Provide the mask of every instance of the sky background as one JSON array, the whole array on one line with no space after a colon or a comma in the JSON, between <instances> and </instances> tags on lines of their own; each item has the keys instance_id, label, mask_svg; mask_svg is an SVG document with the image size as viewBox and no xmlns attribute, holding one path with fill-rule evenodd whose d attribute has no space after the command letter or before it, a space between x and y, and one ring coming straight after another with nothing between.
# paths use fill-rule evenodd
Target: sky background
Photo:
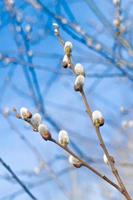
<instances>
[{"instance_id":1,"label":"sky background","mask_svg":"<svg viewBox=\"0 0 133 200\"><path fill-rule=\"evenodd\" d=\"M109 199L114 200L122 199L121 195L109 185L84 168L76 169L70 166L68 162L68 157L66 153L50 142L44 142L38 134L32 131L30 127L24 122L16 118L12 110L15 106L19 112L20 107L26 107L33 113L39 112L55 138L57 138L59 130L64 129L68 131L71 141L70 145L73 150L99 170L107 175L114 180L108 168L103 162L103 153L99 146L95 132L88 118L80 95L74 91L74 77L70 71L62 68L62 61L64 54L62 47L54 34L52 23L57 22L60 27L60 32L64 41L71 41L73 45L72 59L75 64L79 62L83 64L86 72L85 85L85 91L92 110L100 110L103 114L105 118L105 124L101 129L103 137L111 154L116 158L118 167L129 192L133 196L133 136L132 132L133 128L133 84L132 57L129 51L130 49L122 45L116 38L117 29L114 26L113 22L116 17L116 9L111 0L64 0L36 1L26 0L22 1L16 0L10 8L9 1L1 0L0 5L0 88L1 93L0 98L0 157L7 163L30 190L39 200L51 199L58 200L65 200L69 199L78 200L92 200L96 199L101 200ZM31 199L16 182L2 165L0 165L0 200L17 200L21 199L26 200ZM122 18L122 26L126 29L121 38L126 39L132 48L132 35L132 8L133 2L129 0L122 0L120 9ZM85 37L90 37L93 41L92 47L89 47ZM47 162L48 167L43 167L38 173L39 166ZM98 51L96 49L96 44L101 44L102 48ZM74 27L79 27L83 34L79 34ZM27 33L26 31L30 25L31 31ZM5 111L9 114L4 115Z\"/></svg>"}]
</instances>

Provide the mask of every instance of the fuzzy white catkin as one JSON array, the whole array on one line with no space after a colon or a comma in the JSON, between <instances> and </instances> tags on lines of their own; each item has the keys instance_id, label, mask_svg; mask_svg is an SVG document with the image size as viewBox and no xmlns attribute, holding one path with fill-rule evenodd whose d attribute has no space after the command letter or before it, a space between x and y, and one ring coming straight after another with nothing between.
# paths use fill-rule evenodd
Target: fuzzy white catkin
<instances>
[{"instance_id":1,"label":"fuzzy white catkin","mask_svg":"<svg viewBox=\"0 0 133 200\"><path fill-rule=\"evenodd\" d=\"M58 140L61 145L66 146L69 144L69 137L67 131L63 130L61 130L58 135Z\"/></svg>"},{"instance_id":2,"label":"fuzzy white catkin","mask_svg":"<svg viewBox=\"0 0 133 200\"><path fill-rule=\"evenodd\" d=\"M28 24L25 26L25 30L28 34L31 30L31 28L30 24Z\"/></svg>"},{"instance_id":3,"label":"fuzzy white catkin","mask_svg":"<svg viewBox=\"0 0 133 200\"><path fill-rule=\"evenodd\" d=\"M60 26L56 23L53 23L53 25L54 29L58 29L59 27Z\"/></svg>"},{"instance_id":4,"label":"fuzzy white catkin","mask_svg":"<svg viewBox=\"0 0 133 200\"><path fill-rule=\"evenodd\" d=\"M70 41L66 41L64 47L65 50L68 46L71 50L73 47L73 46L71 42Z\"/></svg>"},{"instance_id":5,"label":"fuzzy white catkin","mask_svg":"<svg viewBox=\"0 0 133 200\"><path fill-rule=\"evenodd\" d=\"M83 86L85 81L85 77L83 75L79 75L76 77L75 84L74 82L75 87L78 87L76 88L81 87Z\"/></svg>"},{"instance_id":6,"label":"fuzzy white catkin","mask_svg":"<svg viewBox=\"0 0 133 200\"><path fill-rule=\"evenodd\" d=\"M57 23L53 23L54 31L55 35L59 35L59 25Z\"/></svg>"},{"instance_id":7,"label":"fuzzy white catkin","mask_svg":"<svg viewBox=\"0 0 133 200\"><path fill-rule=\"evenodd\" d=\"M29 57L32 57L33 55L33 51L31 50L30 49L27 53Z\"/></svg>"},{"instance_id":8,"label":"fuzzy white catkin","mask_svg":"<svg viewBox=\"0 0 133 200\"><path fill-rule=\"evenodd\" d=\"M74 68L74 71L76 75L85 75L85 71L83 65L79 63L77 63Z\"/></svg>"},{"instance_id":9,"label":"fuzzy white catkin","mask_svg":"<svg viewBox=\"0 0 133 200\"><path fill-rule=\"evenodd\" d=\"M98 52L99 51L102 49L102 45L99 43L98 42L95 46L95 48Z\"/></svg>"},{"instance_id":10,"label":"fuzzy white catkin","mask_svg":"<svg viewBox=\"0 0 133 200\"><path fill-rule=\"evenodd\" d=\"M20 117L21 115L22 119L25 119L27 115L28 111L29 110L25 107L21 107L20 110Z\"/></svg>"},{"instance_id":11,"label":"fuzzy white catkin","mask_svg":"<svg viewBox=\"0 0 133 200\"><path fill-rule=\"evenodd\" d=\"M42 118L40 114L39 113L35 113L32 117L31 121L34 127L37 129L42 120Z\"/></svg>"},{"instance_id":12,"label":"fuzzy white catkin","mask_svg":"<svg viewBox=\"0 0 133 200\"><path fill-rule=\"evenodd\" d=\"M63 62L68 63L68 56L65 54L63 58Z\"/></svg>"},{"instance_id":13,"label":"fuzzy white catkin","mask_svg":"<svg viewBox=\"0 0 133 200\"><path fill-rule=\"evenodd\" d=\"M45 125L44 124L40 124L38 128L38 132L43 136L44 134L48 132L48 127Z\"/></svg>"},{"instance_id":14,"label":"fuzzy white catkin","mask_svg":"<svg viewBox=\"0 0 133 200\"><path fill-rule=\"evenodd\" d=\"M96 110L94 111L93 111L92 115L92 119L95 120L102 118L103 118L102 113L100 111Z\"/></svg>"},{"instance_id":15,"label":"fuzzy white catkin","mask_svg":"<svg viewBox=\"0 0 133 200\"><path fill-rule=\"evenodd\" d=\"M62 65L65 69L66 68L70 66L70 59L69 59L67 54L65 54L63 58Z\"/></svg>"},{"instance_id":16,"label":"fuzzy white catkin","mask_svg":"<svg viewBox=\"0 0 133 200\"><path fill-rule=\"evenodd\" d=\"M103 158L104 163L108 165L108 160L106 155L104 153Z\"/></svg>"},{"instance_id":17,"label":"fuzzy white catkin","mask_svg":"<svg viewBox=\"0 0 133 200\"><path fill-rule=\"evenodd\" d=\"M102 126L104 123L104 119L102 113L100 111L96 110L97 111L93 111L92 114L92 118L93 124L97 127Z\"/></svg>"},{"instance_id":18,"label":"fuzzy white catkin","mask_svg":"<svg viewBox=\"0 0 133 200\"><path fill-rule=\"evenodd\" d=\"M75 165L79 163L79 160L78 159L71 155L70 155L68 159L70 164L73 165Z\"/></svg>"},{"instance_id":19,"label":"fuzzy white catkin","mask_svg":"<svg viewBox=\"0 0 133 200\"><path fill-rule=\"evenodd\" d=\"M57 34L59 34L59 30L58 29L54 29L54 33Z\"/></svg>"},{"instance_id":20,"label":"fuzzy white catkin","mask_svg":"<svg viewBox=\"0 0 133 200\"><path fill-rule=\"evenodd\" d=\"M114 18L113 23L115 27L119 27L120 25L120 20L119 19L115 19Z\"/></svg>"}]
</instances>

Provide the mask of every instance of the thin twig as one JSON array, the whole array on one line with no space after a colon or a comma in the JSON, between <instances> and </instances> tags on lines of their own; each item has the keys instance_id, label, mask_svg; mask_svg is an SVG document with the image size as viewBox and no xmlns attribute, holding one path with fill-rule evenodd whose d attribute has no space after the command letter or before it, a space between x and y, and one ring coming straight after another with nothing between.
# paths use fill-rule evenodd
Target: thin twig
<instances>
[{"instance_id":1,"label":"thin twig","mask_svg":"<svg viewBox=\"0 0 133 200\"><path fill-rule=\"evenodd\" d=\"M114 157L113 160L109 153L107 148L102 137L99 127L96 127L94 126L96 133L100 143L100 145L102 148L108 160L109 166L111 167L112 173L115 176L120 187L120 190L119 191L125 196L127 200L132 200L122 180L116 167L115 166ZM84 103L85 105L86 110L92 123L93 123L92 120L92 112L88 102L84 91L83 88L82 88L80 92ZM69 67L75 75L74 67L74 65L71 61L71 58L69 58L70 63L70 67ZM62 40L61 36L59 32L59 38L58 36L59 41L63 41L63 38Z\"/></svg>"},{"instance_id":2,"label":"thin twig","mask_svg":"<svg viewBox=\"0 0 133 200\"><path fill-rule=\"evenodd\" d=\"M131 200L131 198L128 193L120 176L118 171L115 166L114 158L112 159L107 149L101 134L100 131L99 127L96 127L94 126L96 133L100 143L100 145L102 148L107 158L112 171L112 172L116 178L118 183L119 184L121 188L121 192L127 197L127 199ZM88 103L86 96L84 92L84 90L82 90L81 93L83 99L84 105L85 103L86 110L92 122L92 112Z\"/></svg>"},{"instance_id":3,"label":"thin twig","mask_svg":"<svg viewBox=\"0 0 133 200\"><path fill-rule=\"evenodd\" d=\"M82 165L90 170L98 176L103 179L107 182L113 186L118 190L121 191L120 187L116 184L103 174L101 173L91 166L86 162L79 157L71 150L67 147L62 146L61 144L54 139L53 138L49 141L51 141L63 149L71 155L78 159L82 164Z\"/></svg>"},{"instance_id":4,"label":"thin twig","mask_svg":"<svg viewBox=\"0 0 133 200\"><path fill-rule=\"evenodd\" d=\"M8 171L13 177L20 186L21 186L31 199L36 200L38 199L29 191L29 190L25 185L18 177L11 168L12 167L8 166L2 158L0 158L0 162Z\"/></svg>"}]
</instances>

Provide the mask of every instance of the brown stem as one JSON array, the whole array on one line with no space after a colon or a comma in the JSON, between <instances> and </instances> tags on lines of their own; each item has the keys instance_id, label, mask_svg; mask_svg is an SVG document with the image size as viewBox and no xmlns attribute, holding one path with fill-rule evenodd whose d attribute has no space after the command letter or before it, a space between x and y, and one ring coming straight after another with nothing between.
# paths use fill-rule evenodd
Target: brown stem
<instances>
[{"instance_id":1,"label":"brown stem","mask_svg":"<svg viewBox=\"0 0 133 200\"><path fill-rule=\"evenodd\" d=\"M110 184L114 187L121 192L121 188L107 177L101 173L91 166L86 162L79 157L71 150L67 147L62 146L62 145L55 140L56 139L51 138L51 140L49 140L56 144L63 149L68 153L78 159L82 164L82 166L86 167L87 168L97 175L98 176Z\"/></svg>"},{"instance_id":2,"label":"brown stem","mask_svg":"<svg viewBox=\"0 0 133 200\"><path fill-rule=\"evenodd\" d=\"M111 157L107 149L101 134L100 131L99 127L96 127L94 126L96 133L100 143L100 145L102 148L108 160L109 165L110 165L112 172L116 178L119 185L121 189L121 193L128 199L126 200L132 200L126 189L124 184L118 172L118 170L117 170L113 161L111 158ZM83 89L81 92L81 94L83 99L84 105L85 103L86 110L92 122L92 112L87 100L87 99Z\"/></svg>"},{"instance_id":3,"label":"brown stem","mask_svg":"<svg viewBox=\"0 0 133 200\"><path fill-rule=\"evenodd\" d=\"M96 131L96 133L100 143L100 145L102 148L107 158L112 171L112 172L116 178L118 183L120 187L120 190L119 191L124 195L127 200L132 200L132 199L129 194L125 187L125 186L119 174L117 169L116 168L114 163L110 156L103 139L101 134L99 128L98 128L94 126L94 127ZM86 108L86 110L92 122L92 112L87 100L86 96L83 89L80 91ZM60 34L58 38L59 40L63 47L64 46L62 42L63 41L61 36ZM74 69L74 66L72 62L71 65L71 69L75 75ZM92 169L89 170L93 171L95 173ZM88 168L87 165L86 167ZM99 176L98 173L97 175Z\"/></svg>"},{"instance_id":4,"label":"brown stem","mask_svg":"<svg viewBox=\"0 0 133 200\"><path fill-rule=\"evenodd\" d=\"M59 32L57 36L57 37L59 41L63 47L64 48L65 43L62 38Z\"/></svg>"}]
</instances>

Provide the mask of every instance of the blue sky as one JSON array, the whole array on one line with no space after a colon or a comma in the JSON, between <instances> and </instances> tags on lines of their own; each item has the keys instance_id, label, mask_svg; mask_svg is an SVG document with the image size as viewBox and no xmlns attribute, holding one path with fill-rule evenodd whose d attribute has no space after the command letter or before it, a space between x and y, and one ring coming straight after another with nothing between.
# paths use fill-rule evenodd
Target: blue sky
<instances>
[{"instance_id":1,"label":"blue sky","mask_svg":"<svg viewBox=\"0 0 133 200\"><path fill-rule=\"evenodd\" d=\"M111 177L111 174L104 164L102 160L103 153L99 146L95 133L88 118L80 95L74 91L73 87L75 79L70 71L62 68L61 63L64 53L62 48L54 34L52 24L56 19L50 16L43 10L35 10L30 4L25 1L22 2L15 0L14 10L17 14L16 17L12 15L12 11L8 10L5 6L4 1L0 1L0 6L1 12L0 17L1 21L0 32L0 53L4 56L0 62L0 88L1 92L0 101L0 132L1 136L0 145L0 156L7 162L26 185L33 183L37 185L39 180L45 183L31 189L33 193L39 200L44 199L66 200L66 197L55 180L44 182L52 176L44 169L36 176L35 169L40 165L36 155L26 143L28 141L37 148L44 160L48 163L50 162L50 167L56 174L62 170L70 167L67 159L67 155L61 149L50 143L45 143L38 134L34 133L23 121L16 119L11 109L15 106L18 110L22 107L26 107L34 113L39 111L37 107L42 100L44 108L52 120L58 125L59 129L64 129L68 131L71 139L82 151L85 155L94 160L93 166L102 171ZM79 24L84 31L94 40L94 47L97 42L102 43L102 50L98 53L93 48L89 48L78 34L67 25L60 24L60 33L65 41L70 40L73 44L73 52L72 54L74 63L81 62L84 66L85 70L87 74L85 82L85 91L92 110L101 110L105 118L105 126L101 128L103 137L110 151L116 158L123 178L131 194L133 194L132 186L133 182L132 164L133 160L132 153L132 128L123 129L122 124L123 120L133 120L133 110L132 104L133 94L132 92L133 76L132 68L128 68L128 66L116 67L113 61L126 60L132 63L132 58L127 54L127 50L118 43L114 49L116 41L114 35L116 30L113 25L113 21L115 17L115 8L111 1L102 0L88 1L63 1L46 1L40 0L49 10L55 14L66 18L70 23ZM81 169L68 170L68 172L59 177L59 181L68 193L72 193L72 199L98 200L111 199L120 199L121 195L114 189L105 183L90 172L81 168ZM21 189L19 185L11 180L6 180L5 177L9 173L0 165L0 200L9 199L9 195ZM122 8L123 24L127 26L127 30L123 37L129 41L132 47L132 13L125 9L131 7L128 1L122 0ZM56 139L58 134L57 129L51 121L43 116L43 119L50 129ZM20 199L27 200L30 198L24 192L11 199ZM25 28L29 24L32 28L31 36L26 34ZM2 113L5 108L9 108L9 117L4 117ZM18 63L7 63L8 58L13 58L17 59ZM30 49L33 53L32 58L27 56ZM32 86L36 97L36 102L32 95ZM126 109L126 114L120 111L122 106ZM22 19L20 22L16 19L22 15ZM121 163L128 163L128 167L121 165ZM105 56L111 57L112 63ZM26 37L31 37L31 40L26 40ZM21 139L23 134L26 139ZM23 31L17 32L20 28ZM29 67L33 65L33 70ZM109 22L107 27L106 20ZM101 16L100 12L105 16Z\"/></svg>"}]
</instances>

